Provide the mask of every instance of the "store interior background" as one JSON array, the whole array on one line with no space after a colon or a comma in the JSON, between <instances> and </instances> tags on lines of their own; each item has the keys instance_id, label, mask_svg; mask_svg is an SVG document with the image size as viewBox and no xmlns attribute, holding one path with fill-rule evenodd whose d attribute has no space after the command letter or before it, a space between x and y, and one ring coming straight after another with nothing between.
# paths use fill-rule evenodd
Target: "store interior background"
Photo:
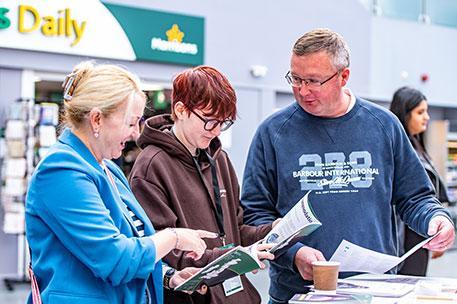
<instances>
[{"instance_id":1,"label":"store interior background","mask_svg":"<svg viewBox=\"0 0 457 304\"><path fill-rule=\"evenodd\" d=\"M326 27L336 30L344 36L351 50L351 74L348 86L357 95L387 107L394 91L401 86L409 85L419 89L427 96L430 108L431 121L426 137L428 148L441 175L445 178L451 199L457 201L457 91L454 84L457 62L457 0L431 0L376 1L368 0L326 0L314 1L290 0L278 2L271 0L233 1L124 0L105 2L205 17L205 64L214 66L225 73L236 89L239 115L236 124L222 136L223 143L233 162L241 184L248 147L258 124L271 113L293 102L291 90L284 77L289 68L290 49L297 38L306 31L316 27ZM0 48L0 127L4 127L10 106L19 98L32 97L39 101L60 102L61 97L60 85L64 77L76 63L88 58L79 56ZM187 66L149 62L132 62L98 58L97 61L121 64L139 75L142 79L149 98L148 108L154 110L149 115L161 113L168 110L172 77ZM0 230L0 278L16 277L21 274L23 248L19 236L4 233ZM457 277L457 252L453 249L440 259L431 261L429 275ZM268 281L266 271L252 276L264 297L267 293ZM14 297L1 284L0 289L0 303ZM127 153L124 162L127 173L129 163L134 157L134 153ZM0 228L3 226L3 211L0 207ZM21 298L27 291L19 288ZM455 207L450 205L451 211L455 214Z\"/></svg>"}]
</instances>

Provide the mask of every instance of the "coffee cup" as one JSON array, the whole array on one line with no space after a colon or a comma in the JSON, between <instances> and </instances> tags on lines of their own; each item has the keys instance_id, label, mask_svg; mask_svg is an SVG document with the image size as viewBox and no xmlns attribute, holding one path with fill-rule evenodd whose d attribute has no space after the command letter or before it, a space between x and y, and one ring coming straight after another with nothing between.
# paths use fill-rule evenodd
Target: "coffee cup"
<instances>
[{"instance_id":1,"label":"coffee cup","mask_svg":"<svg viewBox=\"0 0 457 304\"><path fill-rule=\"evenodd\" d=\"M338 278L338 272L340 264L339 262L329 261L316 261L312 263L313 271L314 289L316 293L336 293L337 284Z\"/></svg>"}]
</instances>

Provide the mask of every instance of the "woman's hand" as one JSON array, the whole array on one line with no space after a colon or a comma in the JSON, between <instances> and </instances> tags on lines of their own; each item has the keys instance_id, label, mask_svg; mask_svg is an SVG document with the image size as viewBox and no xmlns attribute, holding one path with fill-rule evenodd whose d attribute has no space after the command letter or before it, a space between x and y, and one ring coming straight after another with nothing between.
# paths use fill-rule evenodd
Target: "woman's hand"
<instances>
[{"instance_id":1,"label":"woman's hand","mask_svg":"<svg viewBox=\"0 0 457 304\"><path fill-rule=\"evenodd\" d=\"M201 268L191 267L187 267L182 270L178 271L176 271L174 275L171 277L169 285L173 290L175 288L181 284L186 280L198 272ZM203 295L208 291L208 287L206 285L202 285L199 289L195 290L199 293ZM191 294L191 292L187 292L185 293Z\"/></svg>"},{"instance_id":2,"label":"woman's hand","mask_svg":"<svg viewBox=\"0 0 457 304\"><path fill-rule=\"evenodd\" d=\"M184 228L174 228L174 230L176 237L175 249L186 251L191 251L185 255L196 260L200 259L204 253L207 246L206 245L202 238L216 238L219 234L203 230L196 230Z\"/></svg>"},{"instance_id":3,"label":"woman's hand","mask_svg":"<svg viewBox=\"0 0 457 304\"><path fill-rule=\"evenodd\" d=\"M156 254L157 260L163 257L172 250L176 249L184 251L189 251L188 256L194 259L200 259L204 253L207 246L206 245L202 238L215 238L219 235L216 233L210 232L203 230L195 230L184 228L167 228L160 231L150 237L153 241L156 247Z\"/></svg>"}]
</instances>

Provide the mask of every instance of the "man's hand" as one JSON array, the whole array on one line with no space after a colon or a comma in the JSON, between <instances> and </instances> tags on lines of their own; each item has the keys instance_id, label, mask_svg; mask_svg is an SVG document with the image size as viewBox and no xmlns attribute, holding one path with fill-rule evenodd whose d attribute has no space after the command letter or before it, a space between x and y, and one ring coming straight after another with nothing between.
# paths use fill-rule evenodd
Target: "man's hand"
<instances>
[{"instance_id":1,"label":"man's hand","mask_svg":"<svg viewBox=\"0 0 457 304\"><path fill-rule=\"evenodd\" d=\"M313 276L312 263L315 261L325 261L323 254L319 251L315 249L310 247L304 246L298 250L295 256L294 260L295 264L301 275L304 280L312 280Z\"/></svg>"},{"instance_id":2,"label":"man's hand","mask_svg":"<svg viewBox=\"0 0 457 304\"><path fill-rule=\"evenodd\" d=\"M428 231L428 235L432 236L438 233L438 235L428 243L423 247L432 251L444 251L452 246L454 242L455 234L454 226L453 225L448 218L442 215L439 215L432 218L429 224Z\"/></svg>"},{"instance_id":3,"label":"man's hand","mask_svg":"<svg viewBox=\"0 0 457 304\"><path fill-rule=\"evenodd\" d=\"M265 259L272 260L275 258L273 254L268 251L270 249L274 246L273 245L268 243L262 244L260 240L259 242L255 243L249 247L252 254L256 254L258 259L260 263L260 269L265 269L265 264L261 261ZM255 270L251 272L255 274L259 271Z\"/></svg>"}]
</instances>

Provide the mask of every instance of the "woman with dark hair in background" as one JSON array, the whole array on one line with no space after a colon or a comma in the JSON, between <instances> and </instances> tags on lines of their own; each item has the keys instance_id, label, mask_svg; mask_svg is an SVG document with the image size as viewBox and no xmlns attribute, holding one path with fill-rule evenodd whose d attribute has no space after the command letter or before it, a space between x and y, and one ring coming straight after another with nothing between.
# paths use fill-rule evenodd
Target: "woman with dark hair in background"
<instances>
[{"instance_id":1,"label":"woman with dark hair in background","mask_svg":"<svg viewBox=\"0 0 457 304\"><path fill-rule=\"evenodd\" d=\"M395 92L393 98L390 109L399 119L405 130L427 173L435 189L437 199L442 203L447 203L449 200L447 195L445 186L434 166L426 150L424 143L423 136L430 118L428 112L428 107L426 97L419 91L413 88L407 87L402 87ZM414 275L425 276L427 270L429 255L427 249L422 248L406 259L398 273L406 275ZM425 238L411 230L405 225L399 224L399 231L402 232L404 226L404 233L400 233L400 242L404 241L403 247L405 252L410 249ZM444 252L432 252L432 258L439 258Z\"/></svg>"}]
</instances>

